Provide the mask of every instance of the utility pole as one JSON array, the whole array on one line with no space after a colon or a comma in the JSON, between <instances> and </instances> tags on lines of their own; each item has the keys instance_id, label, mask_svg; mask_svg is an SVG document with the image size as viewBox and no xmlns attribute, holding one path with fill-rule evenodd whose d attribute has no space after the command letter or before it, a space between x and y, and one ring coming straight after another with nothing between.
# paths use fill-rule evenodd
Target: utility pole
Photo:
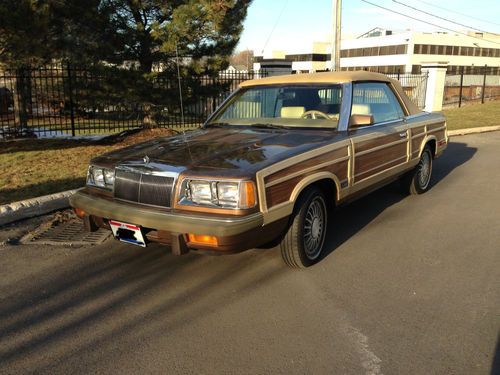
<instances>
[{"instance_id":1,"label":"utility pole","mask_svg":"<svg viewBox=\"0 0 500 375\"><path fill-rule=\"evenodd\" d=\"M332 0L332 8L333 30L332 46L331 57L331 71L340 71L340 53L341 31L341 0Z\"/></svg>"}]
</instances>

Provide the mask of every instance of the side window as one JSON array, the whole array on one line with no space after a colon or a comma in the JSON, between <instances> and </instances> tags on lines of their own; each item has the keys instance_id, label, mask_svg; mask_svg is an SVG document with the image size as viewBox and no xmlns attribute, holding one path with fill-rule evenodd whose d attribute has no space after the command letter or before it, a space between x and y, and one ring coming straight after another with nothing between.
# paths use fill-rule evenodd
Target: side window
<instances>
[{"instance_id":1,"label":"side window","mask_svg":"<svg viewBox=\"0 0 500 375\"><path fill-rule=\"evenodd\" d=\"M387 121L400 119L404 117L404 113L399 102L392 91L386 83L380 83L368 82L366 83L355 83L353 89L353 97L351 114L372 115L374 119L374 124Z\"/></svg>"}]
</instances>

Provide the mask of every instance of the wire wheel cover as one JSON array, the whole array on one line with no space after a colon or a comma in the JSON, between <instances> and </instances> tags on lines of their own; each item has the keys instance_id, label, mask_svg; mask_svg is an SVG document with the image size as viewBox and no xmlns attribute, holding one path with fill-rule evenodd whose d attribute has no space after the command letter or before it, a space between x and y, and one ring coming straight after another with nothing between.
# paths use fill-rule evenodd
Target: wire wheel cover
<instances>
[{"instance_id":1,"label":"wire wheel cover","mask_svg":"<svg viewBox=\"0 0 500 375\"><path fill-rule=\"evenodd\" d=\"M421 188L425 189L429 183L431 174L431 158L429 152L424 152L419 163L418 182Z\"/></svg>"},{"instance_id":2,"label":"wire wheel cover","mask_svg":"<svg viewBox=\"0 0 500 375\"><path fill-rule=\"evenodd\" d=\"M326 207L322 197L316 197L310 203L304 219L303 235L304 251L308 259L313 260L317 258L320 254L322 249L325 236L326 224Z\"/></svg>"}]
</instances>

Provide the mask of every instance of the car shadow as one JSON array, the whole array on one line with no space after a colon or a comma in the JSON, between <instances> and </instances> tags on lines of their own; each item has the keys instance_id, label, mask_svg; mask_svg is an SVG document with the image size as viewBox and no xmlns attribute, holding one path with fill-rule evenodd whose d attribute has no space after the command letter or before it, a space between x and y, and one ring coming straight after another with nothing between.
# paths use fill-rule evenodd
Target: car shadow
<instances>
[{"instance_id":1,"label":"car shadow","mask_svg":"<svg viewBox=\"0 0 500 375\"><path fill-rule=\"evenodd\" d=\"M209 314L217 314L218 310L246 296L257 288L263 288L287 271L278 258L269 253L253 251L238 256L212 257L192 253L179 257L174 256L162 246L153 244L145 249L122 244L111 240L100 246L76 249L77 254L70 257L64 250L51 249L53 261L44 260L43 266L38 266L34 272L25 272L24 268L0 282L0 367L12 374L28 367L35 373L65 372L65 367L77 363L86 355L86 366L98 365L104 355L113 350L115 340L132 347L139 341L153 339L167 332L178 330ZM35 251L35 247L25 250L29 252Z\"/></svg>"},{"instance_id":2,"label":"car shadow","mask_svg":"<svg viewBox=\"0 0 500 375\"><path fill-rule=\"evenodd\" d=\"M491 371L491 375L500 375L500 332L497 337L497 342L493 358Z\"/></svg>"},{"instance_id":3,"label":"car shadow","mask_svg":"<svg viewBox=\"0 0 500 375\"><path fill-rule=\"evenodd\" d=\"M345 206L335 209L333 216L328 225L327 236L325 244L325 249L322 258L325 258L371 222L386 209L406 198L408 195L403 192L398 182L396 181ZM459 142L450 142L447 149L442 156L435 160L431 182L431 190L426 194L432 194L432 188L442 182L446 182L445 178L457 168L471 160L477 151L477 148L468 146L467 144Z\"/></svg>"}]
</instances>

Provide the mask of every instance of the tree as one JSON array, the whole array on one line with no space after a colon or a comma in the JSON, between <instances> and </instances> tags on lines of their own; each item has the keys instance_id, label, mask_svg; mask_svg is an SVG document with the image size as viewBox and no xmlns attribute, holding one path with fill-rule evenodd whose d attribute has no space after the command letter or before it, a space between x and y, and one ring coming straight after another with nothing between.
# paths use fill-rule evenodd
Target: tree
<instances>
[{"instance_id":1,"label":"tree","mask_svg":"<svg viewBox=\"0 0 500 375\"><path fill-rule=\"evenodd\" d=\"M234 54L230 57L230 64L232 65L236 65L245 66L248 71L252 70L253 66L253 62L254 54L252 50L244 50L238 52Z\"/></svg>"},{"instance_id":2,"label":"tree","mask_svg":"<svg viewBox=\"0 0 500 375\"><path fill-rule=\"evenodd\" d=\"M66 60L78 63L101 65L110 70L126 69L132 86L125 91L135 98L140 98L145 107L153 107L158 98L165 95L155 84L162 75L175 71L175 56L182 55L182 74L192 76L204 74L215 76L218 71L226 67L229 58L239 39L242 29L242 24L251 0L64 0L3 0L0 4L0 63L12 67ZM151 121L151 113L145 113L145 120ZM161 71L154 68L161 66Z\"/></svg>"},{"instance_id":3,"label":"tree","mask_svg":"<svg viewBox=\"0 0 500 375\"><path fill-rule=\"evenodd\" d=\"M64 58L74 61L89 62L104 61L118 65L128 62L135 64L142 73L151 73L155 62L168 64L177 52L182 56L190 56L193 62L192 67L196 70L202 69L215 70L224 65L238 42L246 12L251 0L180 0L174 1L150 0L4 0L0 4L0 62L12 66Z\"/></svg>"}]
</instances>

